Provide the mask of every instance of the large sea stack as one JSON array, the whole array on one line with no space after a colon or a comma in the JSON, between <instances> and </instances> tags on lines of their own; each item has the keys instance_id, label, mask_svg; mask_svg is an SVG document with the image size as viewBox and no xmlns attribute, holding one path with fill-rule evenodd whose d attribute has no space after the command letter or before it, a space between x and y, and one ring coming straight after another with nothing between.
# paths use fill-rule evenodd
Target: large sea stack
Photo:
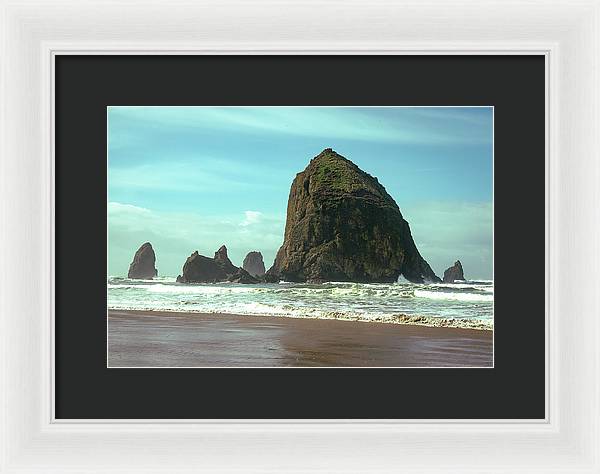
<instances>
[{"instance_id":1,"label":"large sea stack","mask_svg":"<svg viewBox=\"0 0 600 474\"><path fill-rule=\"evenodd\" d=\"M445 270L443 278L443 283L454 283L455 280L465 280L462 264L461 264L460 260L457 260L452 267Z\"/></svg>"},{"instance_id":2,"label":"large sea stack","mask_svg":"<svg viewBox=\"0 0 600 474\"><path fill-rule=\"evenodd\" d=\"M146 242L139 248L135 254L132 262L130 265L128 273L128 278L135 279L152 279L159 274L155 266L156 257L151 243Z\"/></svg>"},{"instance_id":3,"label":"large sea stack","mask_svg":"<svg viewBox=\"0 0 600 474\"><path fill-rule=\"evenodd\" d=\"M305 170L296 175L289 194L284 242L278 252L273 266L267 273L267 277L271 282L279 278L287 281L306 282L339 281L368 282L396 282L401 274L410 282L440 281L418 251L411 235L409 225L402 215L397 204L377 179L358 168L354 163L328 148L313 159Z\"/></svg>"},{"instance_id":4,"label":"large sea stack","mask_svg":"<svg viewBox=\"0 0 600 474\"><path fill-rule=\"evenodd\" d=\"M228 256L227 249L224 245L215 252L214 259L201 255L196 251L187 259L183 267L182 274L177 277L177 282L184 283L215 283L228 281L238 283L258 283L258 280L253 277L244 270L233 265Z\"/></svg>"},{"instance_id":5,"label":"large sea stack","mask_svg":"<svg viewBox=\"0 0 600 474\"><path fill-rule=\"evenodd\" d=\"M250 274L254 276L261 276L265 274L265 268L262 254L258 251L250 251L246 256L243 261L242 268Z\"/></svg>"}]
</instances>

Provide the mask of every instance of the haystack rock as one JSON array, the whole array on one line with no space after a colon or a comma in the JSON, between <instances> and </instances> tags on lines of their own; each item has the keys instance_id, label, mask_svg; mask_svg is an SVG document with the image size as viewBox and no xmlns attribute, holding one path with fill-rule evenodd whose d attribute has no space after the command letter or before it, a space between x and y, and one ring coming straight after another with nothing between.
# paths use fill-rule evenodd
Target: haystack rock
<instances>
[{"instance_id":1,"label":"haystack rock","mask_svg":"<svg viewBox=\"0 0 600 474\"><path fill-rule=\"evenodd\" d=\"M265 268L262 254L258 251L250 251L244 259L242 267L245 270L250 274L254 276L261 276L265 274Z\"/></svg>"},{"instance_id":2,"label":"haystack rock","mask_svg":"<svg viewBox=\"0 0 600 474\"><path fill-rule=\"evenodd\" d=\"M396 282L401 274L410 282L440 281L418 251L411 235L409 225L402 215L397 204L375 177L369 175L349 160L328 148L312 159L305 170L296 175L289 194L284 242L266 276L267 281L283 280L301 282L342 281L367 282Z\"/></svg>"},{"instance_id":3,"label":"haystack rock","mask_svg":"<svg viewBox=\"0 0 600 474\"><path fill-rule=\"evenodd\" d=\"M244 270L233 265L227 254L227 248L223 245L214 255L214 259L201 255L196 251L187 259L183 267L182 274L177 277L177 282L184 283L215 283L228 281L240 283L257 283L259 282Z\"/></svg>"},{"instance_id":4,"label":"haystack rock","mask_svg":"<svg viewBox=\"0 0 600 474\"><path fill-rule=\"evenodd\" d=\"M135 254L132 262L130 265L128 273L128 278L137 279L152 279L159 274L155 266L156 257L151 243L146 242L139 248Z\"/></svg>"},{"instance_id":5,"label":"haystack rock","mask_svg":"<svg viewBox=\"0 0 600 474\"><path fill-rule=\"evenodd\" d=\"M443 283L453 283L457 280L465 280L463 269L461 262L457 260L452 267L445 270L443 278Z\"/></svg>"}]
</instances>

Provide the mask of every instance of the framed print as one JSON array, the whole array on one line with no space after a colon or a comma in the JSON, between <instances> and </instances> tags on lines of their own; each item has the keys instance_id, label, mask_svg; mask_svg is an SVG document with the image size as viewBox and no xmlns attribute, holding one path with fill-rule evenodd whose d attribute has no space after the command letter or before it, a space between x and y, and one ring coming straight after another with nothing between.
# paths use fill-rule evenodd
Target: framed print
<instances>
[{"instance_id":1,"label":"framed print","mask_svg":"<svg viewBox=\"0 0 600 474\"><path fill-rule=\"evenodd\" d=\"M107 366L114 367L493 367L493 107L311 106L118 106L108 106L108 190ZM339 144L354 161L327 147L310 159L301 157L328 140ZM423 237L418 246L428 248L441 279L417 249L417 232ZM414 202L412 209L401 210L392 196L395 192ZM217 252L184 251L181 247L201 245ZM413 234L402 213L414 212ZM460 251L469 275L465 276L461 260L449 256ZM378 169L379 180L361 168Z\"/></svg>"},{"instance_id":2,"label":"framed print","mask_svg":"<svg viewBox=\"0 0 600 474\"><path fill-rule=\"evenodd\" d=\"M519 4L378 3L320 4L317 16L311 3L245 4L202 2L171 8L169 4L3 3L1 145L2 225L1 242L2 431L1 472L313 472L333 469L342 472L495 472L599 472L598 314L598 191L598 1Z\"/></svg>"}]
</instances>

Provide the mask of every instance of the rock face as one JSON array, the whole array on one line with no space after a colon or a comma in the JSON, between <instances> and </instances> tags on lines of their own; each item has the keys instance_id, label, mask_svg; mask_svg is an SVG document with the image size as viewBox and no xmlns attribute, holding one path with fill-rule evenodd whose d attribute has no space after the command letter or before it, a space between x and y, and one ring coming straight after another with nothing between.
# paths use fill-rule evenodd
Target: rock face
<instances>
[{"instance_id":1,"label":"rock face","mask_svg":"<svg viewBox=\"0 0 600 474\"><path fill-rule=\"evenodd\" d=\"M330 149L326 149L311 161L305 170L296 175L289 194L284 242L266 276L267 281L274 281L278 278L288 281L304 282L339 281L372 282L395 282L401 274L411 282L440 281L418 251L411 235L409 225L402 215L397 204L377 179L361 170L353 163Z\"/></svg>"},{"instance_id":2,"label":"rock face","mask_svg":"<svg viewBox=\"0 0 600 474\"><path fill-rule=\"evenodd\" d=\"M465 280L463 269L461 262L457 260L452 267L445 270L443 278L443 283L454 283L455 280Z\"/></svg>"},{"instance_id":3,"label":"rock face","mask_svg":"<svg viewBox=\"0 0 600 474\"><path fill-rule=\"evenodd\" d=\"M227 249L225 245L223 245L215 252L214 257L214 261L217 265L221 267L222 269L227 275L235 273L238 269L238 267L234 266L231 261L228 257Z\"/></svg>"},{"instance_id":4,"label":"rock face","mask_svg":"<svg viewBox=\"0 0 600 474\"><path fill-rule=\"evenodd\" d=\"M250 251L244 259L242 267L245 270L252 276L261 276L265 274L265 268L262 254L258 251Z\"/></svg>"},{"instance_id":5,"label":"rock face","mask_svg":"<svg viewBox=\"0 0 600 474\"><path fill-rule=\"evenodd\" d=\"M227 248L223 245L214 255L214 259L201 255L196 251L187 259L183 267L182 274L177 277L177 282L184 283L215 283L229 281L239 283L258 283L258 280L253 277L244 270L233 265L227 254Z\"/></svg>"},{"instance_id":6,"label":"rock face","mask_svg":"<svg viewBox=\"0 0 600 474\"><path fill-rule=\"evenodd\" d=\"M227 280L234 283L251 284L255 284L260 282L259 280L250 274L245 270L241 268L237 268L237 271L233 274L229 276Z\"/></svg>"},{"instance_id":7,"label":"rock face","mask_svg":"<svg viewBox=\"0 0 600 474\"><path fill-rule=\"evenodd\" d=\"M137 279L152 279L159 274L155 266L156 257L153 249L151 243L146 242L139 248L135 254L132 262L130 265L128 272L128 278Z\"/></svg>"}]
</instances>

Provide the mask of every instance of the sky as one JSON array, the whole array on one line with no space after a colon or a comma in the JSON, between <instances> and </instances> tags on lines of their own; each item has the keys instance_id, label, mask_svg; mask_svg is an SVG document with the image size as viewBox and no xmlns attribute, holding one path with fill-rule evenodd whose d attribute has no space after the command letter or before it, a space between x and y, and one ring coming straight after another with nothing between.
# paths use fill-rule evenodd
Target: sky
<instances>
[{"instance_id":1,"label":"sky","mask_svg":"<svg viewBox=\"0 0 600 474\"><path fill-rule=\"evenodd\" d=\"M194 251L210 256L225 243L232 262L239 267L248 251L261 250L267 269L272 265L275 255L283 240L288 196L293 178L323 149L332 148L378 179L399 206L404 218L408 221L417 247L439 277L458 258L462 263L467 279L491 279L493 272L493 107L143 107L109 106L108 111L108 275L125 276L134 254L142 243L150 241L156 253L159 276L178 276L187 257Z\"/></svg>"}]
</instances>

